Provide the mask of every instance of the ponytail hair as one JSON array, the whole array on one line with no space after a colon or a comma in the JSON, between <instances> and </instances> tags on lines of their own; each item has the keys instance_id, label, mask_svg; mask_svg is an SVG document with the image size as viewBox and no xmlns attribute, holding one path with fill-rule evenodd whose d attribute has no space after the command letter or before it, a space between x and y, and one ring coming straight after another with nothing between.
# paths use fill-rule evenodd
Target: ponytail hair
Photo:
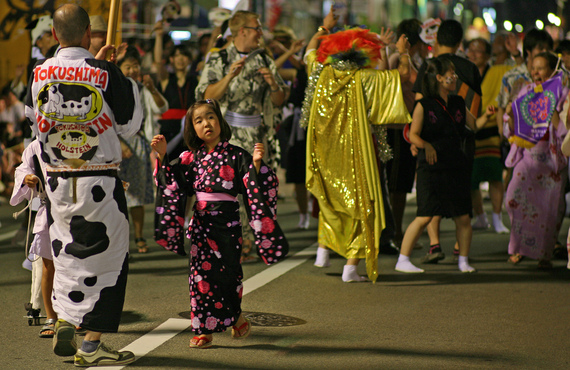
<instances>
[{"instance_id":1,"label":"ponytail hair","mask_svg":"<svg viewBox=\"0 0 570 370\"><path fill-rule=\"evenodd\" d=\"M422 82L422 93L424 97L430 98L434 98L439 96L439 84L436 77L438 75L444 75L448 71L455 71L455 68L452 62L447 58L434 58L426 61L427 67L424 74Z\"/></svg>"}]
</instances>

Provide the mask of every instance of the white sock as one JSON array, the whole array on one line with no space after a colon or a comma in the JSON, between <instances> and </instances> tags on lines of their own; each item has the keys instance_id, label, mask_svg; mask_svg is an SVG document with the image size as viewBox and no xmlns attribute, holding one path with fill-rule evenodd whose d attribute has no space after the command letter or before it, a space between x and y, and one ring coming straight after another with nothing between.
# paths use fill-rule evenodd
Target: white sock
<instances>
[{"instance_id":1,"label":"white sock","mask_svg":"<svg viewBox=\"0 0 570 370\"><path fill-rule=\"evenodd\" d=\"M317 250L316 259L314 265L314 266L319 267L329 267L330 265L330 253L328 249L318 247Z\"/></svg>"},{"instance_id":2,"label":"white sock","mask_svg":"<svg viewBox=\"0 0 570 370\"><path fill-rule=\"evenodd\" d=\"M508 233L510 232L508 228L504 226L503 222L502 221L502 217L500 213L493 213L492 216L493 226L496 232L499 233Z\"/></svg>"},{"instance_id":3,"label":"white sock","mask_svg":"<svg viewBox=\"0 0 570 370\"><path fill-rule=\"evenodd\" d=\"M475 217L475 221L472 225L473 228L480 229L488 228L489 224L486 213L481 213L483 214L480 214Z\"/></svg>"},{"instance_id":4,"label":"white sock","mask_svg":"<svg viewBox=\"0 0 570 370\"><path fill-rule=\"evenodd\" d=\"M357 266L355 265L345 265L343 269L343 271L342 278L343 282L360 282L367 281L367 278L358 275L357 270Z\"/></svg>"},{"instance_id":5,"label":"white sock","mask_svg":"<svg viewBox=\"0 0 570 370\"><path fill-rule=\"evenodd\" d=\"M469 273L476 272L476 269L469 265L467 256L459 256L458 263L459 270L464 273Z\"/></svg>"},{"instance_id":6,"label":"white sock","mask_svg":"<svg viewBox=\"0 0 570 370\"><path fill-rule=\"evenodd\" d=\"M425 271L422 269L418 268L412 264L408 256L406 256L402 254L400 254L396 265L395 268L396 271L407 273L422 273Z\"/></svg>"}]
</instances>

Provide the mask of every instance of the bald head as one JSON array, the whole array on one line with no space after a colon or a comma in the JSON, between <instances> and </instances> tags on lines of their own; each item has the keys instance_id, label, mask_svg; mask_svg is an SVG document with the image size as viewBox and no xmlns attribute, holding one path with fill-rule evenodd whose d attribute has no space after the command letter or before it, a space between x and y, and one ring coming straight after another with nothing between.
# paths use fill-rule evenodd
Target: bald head
<instances>
[{"instance_id":1,"label":"bald head","mask_svg":"<svg viewBox=\"0 0 570 370\"><path fill-rule=\"evenodd\" d=\"M67 47L70 46L80 46L83 38L90 24L89 16L85 10L76 4L65 4L57 9L54 13L53 18L53 27L61 46Z\"/></svg>"}]
</instances>

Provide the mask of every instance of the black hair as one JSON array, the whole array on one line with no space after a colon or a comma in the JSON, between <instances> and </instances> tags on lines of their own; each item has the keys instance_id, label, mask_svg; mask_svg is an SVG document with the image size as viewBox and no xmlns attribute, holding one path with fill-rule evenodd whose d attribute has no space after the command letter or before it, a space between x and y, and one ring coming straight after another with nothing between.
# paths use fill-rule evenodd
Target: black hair
<instances>
[{"instance_id":1,"label":"black hair","mask_svg":"<svg viewBox=\"0 0 570 370\"><path fill-rule=\"evenodd\" d=\"M455 66L449 58L434 58L426 61L426 69L423 77L422 84L422 94L426 97L430 98L434 98L439 96L439 84L436 77L438 75L443 75L450 70L455 71Z\"/></svg>"},{"instance_id":2,"label":"black hair","mask_svg":"<svg viewBox=\"0 0 570 370\"><path fill-rule=\"evenodd\" d=\"M214 46L217 48L220 48L224 46L226 42L224 35L229 26L229 19L227 19L222 23L221 28L220 34L218 37Z\"/></svg>"},{"instance_id":3,"label":"black hair","mask_svg":"<svg viewBox=\"0 0 570 370\"><path fill-rule=\"evenodd\" d=\"M474 42L478 42L483 44L485 48L485 51L486 55L491 56L492 51L492 47L490 43L490 42L483 38L479 37L480 38L477 38L470 40L467 46L468 48L470 44Z\"/></svg>"},{"instance_id":4,"label":"black hair","mask_svg":"<svg viewBox=\"0 0 570 370\"><path fill-rule=\"evenodd\" d=\"M570 52L570 40L565 39L565 40L560 41L557 48L556 49L556 53Z\"/></svg>"},{"instance_id":5,"label":"black hair","mask_svg":"<svg viewBox=\"0 0 570 370\"><path fill-rule=\"evenodd\" d=\"M461 25L458 21L454 20L444 20L440 25L437 34L437 41L439 45L444 46L451 47L455 47L460 44L460 43L463 38L463 29Z\"/></svg>"},{"instance_id":6,"label":"black hair","mask_svg":"<svg viewBox=\"0 0 570 370\"><path fill-rule=\"evenodd\" d=\"M548 52L542 52L536 55L536 56L532 59L541 57L547 60L549 66L552 71L555 71L558 64L559 59L557 55L550 51L546 51Z\"/></svg>"},{"instance_id":7,"label":"black hair","mask_svg":"<svg viewBox=\"0 0 570 370\"><path fill-rule=\"evenodd\" d=\"M135 59L140 66L141 64L141 58L140 53L136 47L131 45L129 45L126 50L124 57L117 61L117 66L119 67L128 59Z\"/></svg>"},{"instance_id":8,"label":"black hair","mask_svg":"<svg viewBox=\"0 0 570 370\"><path fill-rule=\"evenodd\" d=\"M529 57L532 50L538 47L544 48L548 50L553 50L553 40L549 33L544 30L540 30L535 28L529 31L525 36L523 42L523 55L525 59Z\"/></svg>"},{"instance_id":9,"label":"black hair","mask_svg":"<svg viewBox=\"0 0 570 370\"><path fill-rule=\"evenodd\" d=\"M198 136L195 130L193 120L193 113L199 106L207 105L211 107L216 115L221 129L220 136L220 141L228 141L231 139L232 133L231 129L229 125L222 115L219 103L216 100L210 99L196 101L188 110L185 118L184 137L185 143L189 149L194 150L198 149L204 142Z\"/></svg>"},{"instance_id":10,"label":"black hair","mask_svg":"<svg viewBox=\"0 0 570 370\"><path fill-rule=\"evenodd\" d=\"M183 55L188 57L192 62L193 58L191 53L187 46L182 44L178 44L180 45L175 45L172 49L170 56L171 58L175 56L177 50Z\"/></svg>"},{"instance_id":11,"label":"black hair","mask_svg":"<svg viewBox=\"0 0 570 370\"><path fill-rule=\"evenodd\" d=\"M411 46L413 46L419 42L421 42L420 34L422 29L421 28L422 23L418 19L412 18L413 19L408 19L401 21L397 27L396 34L398 39L404 34L407 38Z\"/></svg>"}]
</instances>

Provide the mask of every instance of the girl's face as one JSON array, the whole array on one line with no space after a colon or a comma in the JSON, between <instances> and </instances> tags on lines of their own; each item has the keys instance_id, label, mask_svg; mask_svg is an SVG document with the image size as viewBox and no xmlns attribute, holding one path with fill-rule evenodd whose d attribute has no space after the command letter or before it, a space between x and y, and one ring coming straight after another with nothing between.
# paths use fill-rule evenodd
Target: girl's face
<instances>
[{"instance_id":1,"label":"girl's face","mask_svg":"<svg viewBox=\"0 0 570 370\"><path fill-rule=\"evenodd\" d=\"M451 69L453 70L449 70L443 75L439 75L439 73L436 77L439 83L440 87L450 92L451 92L455 91L456 87L456 82L458 77L455 73L455 70Z\"/></svg>"},{"instance_id":2,"label":"girl's face","mask_svg":"<svg viewBox=\"0 0 570 370\"><path fill-rule=\"evenodd\" d=\"M192 122L197 135L206 145L210 150L220 142L221 127L217 116L213 108L209 105L201 105L194 110L192 118Z\"/></svg>"},{"instance_id":3,"label":"girl's face","mask_svg":"<svg viewBox=\"0 0 570 370\"><path fill-rule=\"evenodd\" d=\"M533 80L537 85L541 84L550 78L553 72L549 65L547 59L540 57L535 57L532 62L532 66L531 73Z\"/></svg>"},{"instance_id":4,"label":"girl's face","mask_svg":"<svg viewBox=\"0 0 570 370\"><path fill-rule=\"evenodd\" d=\"M126 77L130 77L136 80L139 78L140 69L140 65L136 59L132 58L128 58L122 63L120 68L123 73Z\"/></svg>"},{"instance_id":5,"label":"girl's face","mask_svg":"<svg viewBox=\"0 0 570 370\"><path fill-rule=\"evenodd\" d=\"M171 63L172 63L175 70L180 71L186 71L187 68L190 64L190 58L182 53L181 54L180 50L176 50L174 54L171 58Z\"/></svg>"}]
</instances>

